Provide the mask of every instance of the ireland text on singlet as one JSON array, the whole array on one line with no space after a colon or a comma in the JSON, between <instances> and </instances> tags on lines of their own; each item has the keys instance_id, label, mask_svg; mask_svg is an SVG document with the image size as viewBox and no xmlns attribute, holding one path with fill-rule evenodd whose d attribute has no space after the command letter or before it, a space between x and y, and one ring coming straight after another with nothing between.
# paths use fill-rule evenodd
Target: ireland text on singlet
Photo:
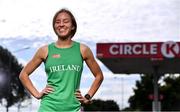
<instances>
[{"instance_id":1,"label":"ireland text on singlet","mask_svg":"<svg viewBox=\"0 0 180 112\"><path fill-rule=\"evenodd\" d=\"M80 110L80 103L77 99L74 94L77 89L79 89L81 76L83 67L83 61L80 50L80 43L74 41L71 47L69 48L57 48L54 43L50 44L48 47L48 56L45 62L45 69L47 76L47 84L53 87L54 91L51 93L47 95L43 96L42 100L40 105L39 112L53 112L68 111L72 111L76 112Z\"/></svg>"}]
</instances>

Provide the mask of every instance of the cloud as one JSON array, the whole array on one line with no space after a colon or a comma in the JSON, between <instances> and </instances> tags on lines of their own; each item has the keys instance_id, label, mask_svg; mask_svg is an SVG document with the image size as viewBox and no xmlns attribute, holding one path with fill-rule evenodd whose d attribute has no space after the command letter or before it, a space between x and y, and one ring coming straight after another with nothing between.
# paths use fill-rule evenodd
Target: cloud
<instances>
[{"instance_id":1,"label":"cloud","mask_svg":"<svg viewBox=\"0 0 180 112\"><path fill-rule=\"evenodd\" d=\"M21 0L17 1L7 0L2 2L0 10L1 14L0 21L0 28L1 32L0 37L17 37L21 36L27 38L34 36L40 38L45 36L49 36L53 39L57 39L55 35L52 28L52 18L55 12L61 8L66 7L70 9L74 14L77 19L78 24L78 28L77 32L76 39L80 39L88 41L99 42L108 42L131 41L162 41L173 40L177 41L180 34L179 27L180 23L178 17L179 9L178 5L178 0L173 0L173 2L168 0L161 0L157 1L153 0L144 0L142 3L137 0L133 0L119 1L115 0L111 2L107 0L102 1L73 1L59 1L53 2L40 0L36 1L25 1ZM83 5L76 7L76 5L80 2ZM38 5L43 4L41 7ZM151 38L151 40L148 39Z\"/></svg>"}]
</instances>

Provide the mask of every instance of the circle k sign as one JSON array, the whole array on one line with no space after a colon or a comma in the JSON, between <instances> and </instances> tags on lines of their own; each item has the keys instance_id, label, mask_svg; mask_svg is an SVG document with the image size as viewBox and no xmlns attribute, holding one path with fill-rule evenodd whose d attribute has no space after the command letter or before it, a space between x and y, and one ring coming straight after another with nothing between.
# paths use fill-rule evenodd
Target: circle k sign
<instances>
[{"instance_id":1,"label":"circle k sign","mask_svg":"<svg viewBox=\"0 0 180 112\"><path fill-rule=\"evenodd\" d=\"M98 43L97 46L97 54L98 58L177 58L175 57L180 58L180 42L174 42L171 41L167 42L148 42L130 43Z\"/></svg>"},{"instance_id":2,"label":"circle k sign","mask_svg":"<svg viewBox=\"0 0 180 112\"><path fill-rule=\"evenodd\" d=\"M164 57L171 58L177 57L180 52L180 46L175 42L170 41L168 42L163 43L161 47L161 51Z\"/></svg>"}]
</instances>

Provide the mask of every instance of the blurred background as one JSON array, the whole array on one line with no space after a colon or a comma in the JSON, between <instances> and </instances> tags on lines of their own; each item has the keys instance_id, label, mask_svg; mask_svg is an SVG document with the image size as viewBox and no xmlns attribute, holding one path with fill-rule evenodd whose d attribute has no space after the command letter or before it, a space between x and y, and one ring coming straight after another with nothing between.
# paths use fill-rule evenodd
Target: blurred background
<instances>
[{"instance_id":1,"label":"blurred background","mask_svg":"<svg viewBox=\"0 0 180 112\"><path fill-rule=\"evenodd\" d=\"M10 112L14 111L21 112L36 112L39 106L39 101L32 97L23 87L18 78L19 73L24 65L29 61L40 46L51 43L57 39L52 27L52 19L57 10L64 8L68 8L74 15L78 23L77 31L73 39L73 40L81 42L89 46L96 57L96 43L125 42L153 42L180 41L180 7L179 9L180 1L178 0L145 0L141 1L137 0L103 0L99 1L95 0L56 0L52 1L42 0L0 0L0 78L0 111L4 112L8 111ZM97 59L98 62L103 72L105 78L102 85L94 97L94 104L99 106L99 110L121 110L138 111L152 110L153 90L152 78L150 75L138 74L113 74L102 62ZM179 74L167 74L158 79L159 88L163 95L161 107L161 110L180 110L180 95L180 78ZM40 90L46 85L46 75L44 71L44 65L42 64L30 77L36 87ZM84 67L81 83L81 90L84 95L87 92L93 80L93 76L85 64ZM83 107L86 109L90 109L94 108L98 111L98 108L92 107Z\"/></svg>"}]
</instances>

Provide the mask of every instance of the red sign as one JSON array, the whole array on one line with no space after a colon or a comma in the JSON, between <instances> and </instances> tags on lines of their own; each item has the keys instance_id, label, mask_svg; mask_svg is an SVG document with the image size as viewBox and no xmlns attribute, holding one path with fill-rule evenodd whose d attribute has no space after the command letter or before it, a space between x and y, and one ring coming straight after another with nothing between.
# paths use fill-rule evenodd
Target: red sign
<instances>
[{"instance_id":1,"label":"red sign","mask_svg":"<svg viewBox=\"0 0 180 112\"><path fill-rule=\"evenodd\" d=\"M98 43L97 46L97 57L100 58L153 58L157 59L170 58L180 58L180 42L174 42L170 41L171 42L148 42L130 43Z\"/></svg>"},{"instance_id":2,"label":"red sign","mask_svg":"<svg viewBox=\"0 0 180 112\"><path fill-rule=\"evenodd\" d=\"M154 94L149 94L148 97L150 100L154 100L155 98ZM158 100L163 100L164 99L164 95L160 94L158 97Z\"/></svg>"}]
</instances>

